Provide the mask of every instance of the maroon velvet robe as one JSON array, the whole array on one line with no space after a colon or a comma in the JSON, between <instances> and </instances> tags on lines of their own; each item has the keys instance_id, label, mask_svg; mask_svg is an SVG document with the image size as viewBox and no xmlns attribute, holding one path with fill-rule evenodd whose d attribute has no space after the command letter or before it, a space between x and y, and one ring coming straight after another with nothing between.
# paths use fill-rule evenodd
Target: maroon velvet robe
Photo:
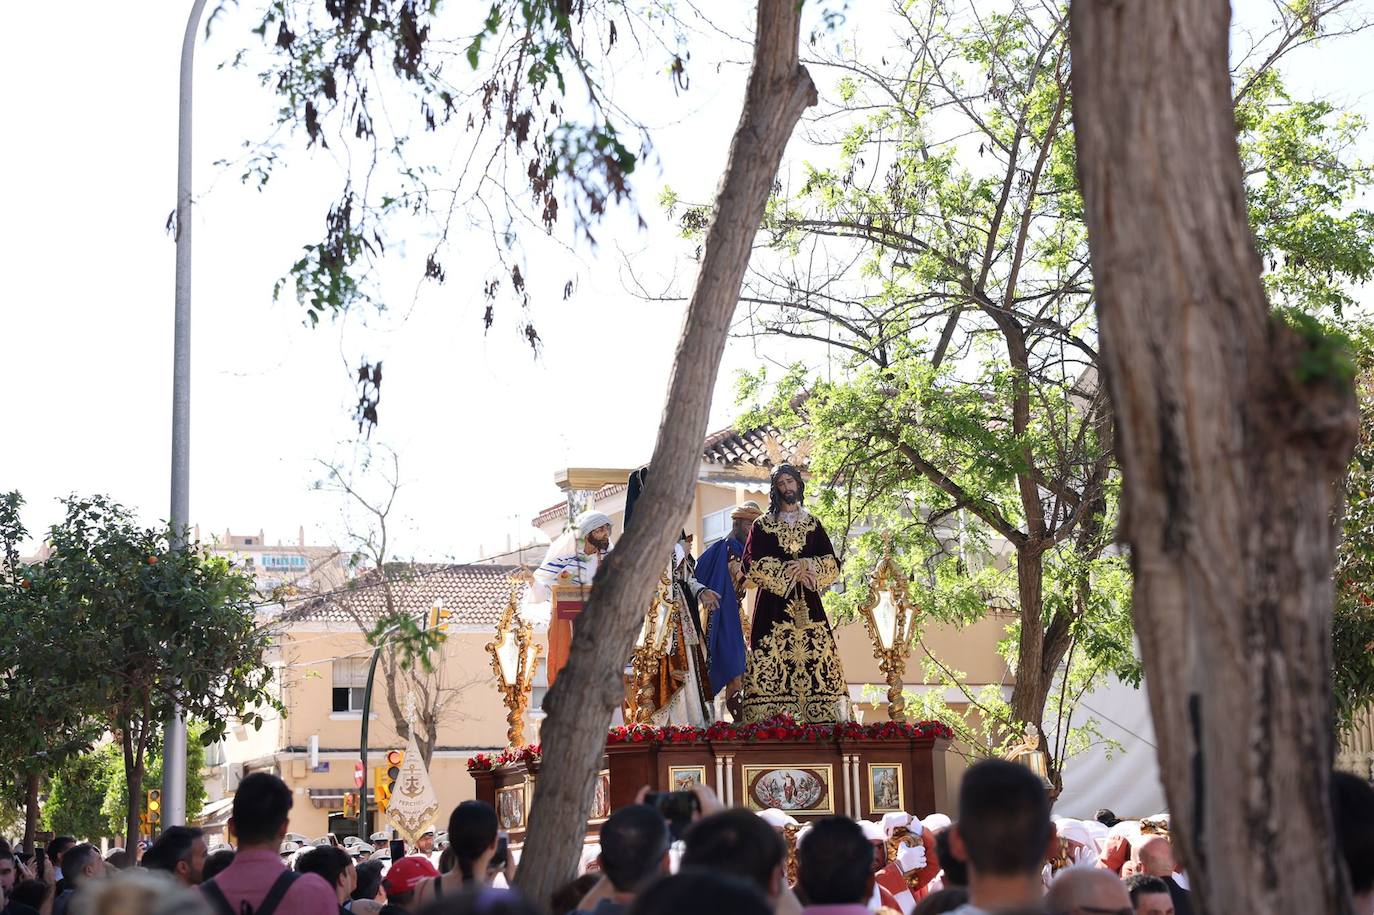
<instances>
[{"instance_id":1,"label":"maroon velvet robe","mask_svg":"<svg viewBox=\"0 0 1374 915\"><path fill-rule=\"evenodd\" d=\"M743 721L760 721L784 712L800 723L829 722L848 719L848 692L833 634L822 605L821 593L838 578L839 568L832 544L819 520L802 510L790 523L767 512L754 522L745 548L742 568L747 581L758 588L743 688ZM812 589L786 577L785 564L794 559L810 560L818 589Z\"/></svg>"}]
</instances>

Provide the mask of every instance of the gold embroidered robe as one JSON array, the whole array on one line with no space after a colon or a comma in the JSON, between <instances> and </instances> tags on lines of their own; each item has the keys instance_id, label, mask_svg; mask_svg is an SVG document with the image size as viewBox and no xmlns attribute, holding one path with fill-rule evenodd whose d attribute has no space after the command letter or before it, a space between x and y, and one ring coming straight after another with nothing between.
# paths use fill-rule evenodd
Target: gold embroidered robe
<instances>
[{"instance_id":1,"label":"gold embroidered robe","mask_svg":"<svg viewBox=\"0 0 1374 915\"><path fill-rule=\"evenodd\" d=\"M778 518L767 512L755 521L746 544L742 565L746 580L758 588L751 629L742 698L743 721L760 721L785 712L801 723L832 722L849 718L848 691L833 634L821 602L821 593L839 577L839 566L830 540L819 520L802 510ZM814 571L817 589L808 588L785 574L788 561L805 559Z\"/></svg>"}]
</instances>

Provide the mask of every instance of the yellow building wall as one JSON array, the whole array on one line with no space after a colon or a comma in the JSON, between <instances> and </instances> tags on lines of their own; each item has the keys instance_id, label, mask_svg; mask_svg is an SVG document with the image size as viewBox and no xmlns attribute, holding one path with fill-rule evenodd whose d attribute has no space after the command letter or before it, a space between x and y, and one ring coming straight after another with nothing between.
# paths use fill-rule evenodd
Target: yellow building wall
<instances>
[{"instance_id":1,"label":"yellow building wall","mask_svg":"<svg viewBox=\"0 0 1374 915\"><path fill-rule=\"evenodd\" d=\"M310 789L333 791L354 789L354 766L358 759L361 713L332 712L333 661L343 657L370 657L370 650L362 633L337 623L333 628L297 626L283 633L280 642L279 695L288 712L284 719L265 712L264 728L232 728L225 745L228 762L254 770L275 768L295 793L291 830L314 838L327 833L330 813L341 813L341 802L326 802L318 808L309 796ZM441 648L439 666L445 687L456 690L445 707L440 726L439 748L430 762L430 776L440 803L436 820L442 828L454 806L474 796L474 785L465 765L472 753L499 750L507 744L507 715L485 647L494 631L452 631ZM373 693L369 733L368 788L372 788L375 768L384 766L387 751L406 747L396 733L395 720L387 702L383 667L379 665ZM318 737L319 761L328 771L310 771L307 749L312 736ZM527 738L535 733L527 723Z\"/></svg>"}]
</instances>

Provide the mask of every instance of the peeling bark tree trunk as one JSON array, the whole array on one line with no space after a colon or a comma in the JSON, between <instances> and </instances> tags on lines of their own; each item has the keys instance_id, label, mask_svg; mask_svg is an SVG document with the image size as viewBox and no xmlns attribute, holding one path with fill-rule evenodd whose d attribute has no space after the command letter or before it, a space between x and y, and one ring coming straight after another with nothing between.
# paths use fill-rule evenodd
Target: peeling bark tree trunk
<instances>
[{"instance_id":1,"label":"peeling bark tree trunk","mask_svg":"<svg viewBox=\"0 0 1374 915\"><path fill-rule=\"evenodd\" d=\"M574 876L594 792L594 782L612 715L623 699L622 671L651 593L679 527L690 506L716 375L752 246L785 147L803 111L816 101L815 86L799 62L800 4L795 0L759 0L754 54L742 114L735 131L678 348L652 463L653 469L636 509L636 522L610 554L577 627L567 663L544 703L549 716L543 728L544 759L517 882L531 900L544 907L557 886Z\"/></svg>"},{"instance_id":2,"label":"peeling bark tree trunk","mask_svg":"<svg viewBox=\"0 0 1374 915\"><path fill-rule=\"evenodd\" d=\"M1298 379L1298 363L1307 344L1270 316L1247 216L1228 69L1228 0L1074 0L1071 24L1077 142L1106 372L1114 404L1124 483L1122 528L1131 547L1136 631L1141 642L1163 777L1178 846L1201 908L1211 913L1349 912L1351 904L1333 847L1327 790L1334 748L1329 687L1334 495L1356 437L1356 412L1349 386L1338 378Z\"/></svg>"},{"instance_id":3,"label":"peeling bark tree trunk","mask_svg":"<svg viewBox=\"0 0 1374 915\"><path fill-rule=\"evenodd\" d=\"M40 812L39 805L39 796L42 778L40 774L31 773L26 776L25 790L26 806L25 828L23 841L24 849L32 855Z\"/></svg>"}]
</instances>

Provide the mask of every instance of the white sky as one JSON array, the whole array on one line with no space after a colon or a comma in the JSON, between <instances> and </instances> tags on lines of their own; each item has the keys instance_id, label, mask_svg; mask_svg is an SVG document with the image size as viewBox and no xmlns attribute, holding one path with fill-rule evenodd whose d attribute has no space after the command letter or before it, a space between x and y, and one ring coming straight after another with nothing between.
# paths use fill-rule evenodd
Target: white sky
<instances>
[{"instance_id":1,"label":"white sky","mask_svg":"<svg viewBox=\"0 0 1374 915\"><path fill-rule=\"evenodd\" d=\"M256 2L224 15L209 43L198 45L196 79L191 516L204 535L229 529L293 542L302 524L311 543L342 537L339 497L311 490L321 456L351 462L358 430L348 417L357 395L349 374L360 353L386 361L378 439L401 454L400 555L463 561L529 535L528 518L560 497L551 475L565 466L634 466L652 451L682 308L638 301L624 289L621 249L648 273L692 275L655 200L665 183L692 200L707 200L722 167L742 92L744 49L709 35L692 44L692 89L675 100L658 73L622 73L620 91L655 99L657 166L644 167L635 184L647 232L618 215L598 232L600 248L538 266L552 289L577 272L580 291L568 304L553 294L533 306L544 354L534 362L506 310L489 336L482 336L479 284L451 257L448 285L413 298L415 268L398 244L382 290L392 310L307 331L295 301L272 302L271 286L318 231L338 179L333 164L293 150L264 193L245 187L211 163L237 157L242 140L265 136L276 103L249 72L217 68L248 35ZM0 155L5 218L0 223L0 356L11 384L0 462L0 490L19 489L30 503L24 518L35 533L58 519L57 498L70 492L111 494L150 520L165 517L168 503L174 246L163 225L174 204L179 46L189 2L119 3L73 0L56 21L48 4L10 4L0 39L0 116L7 128ZM1293 89L1317 91L1374 116L1374 35L1364 34L1317 52L1299 52L1287 67ZM716 392L712 429L729 424L734 370L757 362L750 343L732 342ZM739 0L704 0L698 5L728 25L749 11ZM1240 18L1263 24L1267 0L1241 0ZM862 29L870 0L852 0L851 28ZM833 76L816 75L822 94L833 91ZM472 260L485 272L485 246Z\"/></svg>"}]
</instances>

